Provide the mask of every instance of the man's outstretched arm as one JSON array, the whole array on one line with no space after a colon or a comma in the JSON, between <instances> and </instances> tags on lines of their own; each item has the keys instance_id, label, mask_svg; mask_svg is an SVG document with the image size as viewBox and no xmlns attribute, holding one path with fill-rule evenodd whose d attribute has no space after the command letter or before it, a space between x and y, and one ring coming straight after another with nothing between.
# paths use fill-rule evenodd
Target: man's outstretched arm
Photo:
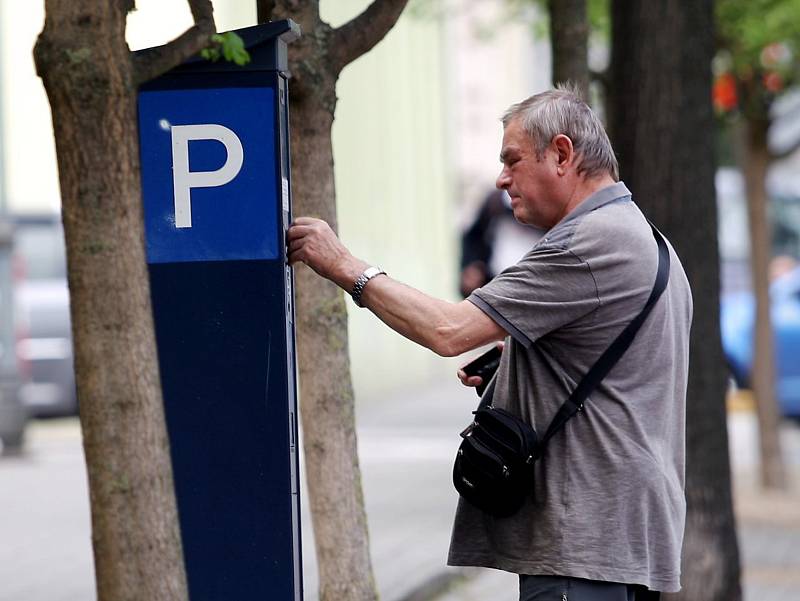
<instances>
[{"instance_id":1,"label":"man's outstretched arm","mask_svg":"<svg viewBox=\"0 0 800 601\"><path fill-rule=\"evenodd\" d=\"M382 274L370 280L361 297L362 304L373 312L390 327L402 335L442 356L455 356L494 341L502 340L507 334L499 325L469 301L454 303L434 298ZM302 261L321 276L331 280L349 293L355 281L369 265L351 254L325 222L317 219L302 217L295 220L287 235L290 265Z\"/></svg>"}]
</instances>

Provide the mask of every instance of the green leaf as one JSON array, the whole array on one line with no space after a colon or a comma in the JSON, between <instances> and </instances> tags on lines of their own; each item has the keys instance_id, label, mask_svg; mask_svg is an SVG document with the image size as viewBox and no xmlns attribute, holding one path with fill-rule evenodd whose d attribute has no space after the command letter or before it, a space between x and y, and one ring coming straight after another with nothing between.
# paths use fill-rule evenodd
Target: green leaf
<instances>
[{"instance_id":1,"label":"green leaf","mask_svg":"<svg viewBox=\"0 0 800 601\"><path fill-rule=\"evenodd\" d=\"M242 66L250 62L251 58L244 45L244 42L240 36L233 32L227 32L222 34L214 34L211 38L211 45L207 48L201 51L201 56L206 59L215 62L221 57L228 61L236 64Z\"/></svg>"}]
</instances>

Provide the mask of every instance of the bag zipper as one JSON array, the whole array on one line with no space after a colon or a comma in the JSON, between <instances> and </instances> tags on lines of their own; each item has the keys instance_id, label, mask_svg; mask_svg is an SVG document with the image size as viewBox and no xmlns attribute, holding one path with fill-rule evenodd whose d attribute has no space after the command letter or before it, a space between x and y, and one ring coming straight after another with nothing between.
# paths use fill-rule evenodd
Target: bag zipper
<instances>
[{"instance_id":1,"label":"bag zipper","mask_svg":"<svg viewBox=\"0 0 800 601\"><path fill-rule=\"evenodd\" d=\"M480 451L494 459L495 461L501 468L503 476L507 477L510 473L509 469L502 457L501 457L479 440L473 436L469 436L472 442L478 449ZM483 468L484 471L488 471L487 468Z\"/></svg>"},{"instance_id":2,"label":"bag zipper","mask_svg":"<svg viewBox=\"0 0 800 601\"><path fill-rule=\"evenodd\" d=\"M475 437L482 442L481 438L485 437L490 439L498 445L502 446L510 455L517 455L518 451L514 450L509 444L502 440L491 431L491 429L484 426L480 426L473 429L471 435ZM488 444L485 441L484 444Z\"/></svg>"},{"instance_id":3,"label":"bag zipper","mask_svg":"<svg viewBox=\"0 0 800 601\"><path fill-rule=\"evenodd\" d=\"M523 430L521 425L516 420L519 418L502 409L489 406L486 410L491 410L491 414L497 418L502 424L517 432L522 452L530 458L534 456L536 452L536 446L538 446L538 437L532 427L531 430L536 440L530 440L528 433ZM478 421L478 416L476 415L475 421Z\"/></svg>"}]
</instances>

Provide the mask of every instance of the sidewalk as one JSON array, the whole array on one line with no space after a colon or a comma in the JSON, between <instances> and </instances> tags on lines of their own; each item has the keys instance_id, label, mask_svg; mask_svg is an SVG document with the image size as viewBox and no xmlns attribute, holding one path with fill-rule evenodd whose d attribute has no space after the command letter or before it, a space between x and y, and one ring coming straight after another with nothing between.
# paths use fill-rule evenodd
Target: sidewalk
<instances>
[{"instance_id":1,"label":"sidewalk","mask_svg":"<svg viewBox=\"0 0 800 601\"><path fill-rule=\"evenodd\" d=\"M731 442L735 501L743 574L745 601L774 601L800 598L800 487L800 426L796 422L782 424L781 439L791 489L785 493L763 491L758 484L757 421L752 413L735 412L729 416L729 430Z\"/></svg>"}]
</instances>

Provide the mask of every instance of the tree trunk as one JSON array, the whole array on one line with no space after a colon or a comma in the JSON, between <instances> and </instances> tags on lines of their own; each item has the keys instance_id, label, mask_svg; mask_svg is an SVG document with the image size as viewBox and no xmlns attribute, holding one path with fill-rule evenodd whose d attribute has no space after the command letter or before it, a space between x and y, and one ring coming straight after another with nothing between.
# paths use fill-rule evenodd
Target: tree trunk
<instances>
[{"instance_id":1,"label":"tree trunk","mask_svg":"<svg viewBox=\"0 0 800 601\"><path fill-rule=\"evenodd\" d=\"M368 532L356 443L354 397L348 352L347 315L343 292L333 283L321 279L308 268L302 266L296 269L297 282L298 342L302 418L307 480L318 562L321 601L378 599L369 552ZM331 201L334 197L333 164L330 130L334 116L315 101L292 103L291 122L294 134L292 154L296 215L314 215L327 221L336 230L336 210ZM332 88L324 94L330 102L335 102Z\"/></svg>"},{"instance_id":2,"label":"tree trunk","mask_svg":"<svg viewBox=\"0 0 800 601\"><path fill-rule=\"evenodd\" d=\"M58 160L67 255L77 386L90 492L97 592L99 601L146 600L174 601L188 598L155 347L144 247L136 125L136 92L130 55L125 40L126 3L95 0L77 3L66 0L47 0L45 25L35 49L36 64L50 101Z\"/></svg>"},{"instance_id":3,"label":"tree trunk","mask_svg":"<svg viewBox=\"0 0 800 601\"><path fill-rule=\"evenodd\" d=\"M589 29L587 14L586 0L548 0L548 5L550 17L550 30L552 61L552 81L554 85L569 81L577 85L585 99L589 101L589 90L590 76L588 64L588 41Z\"/></svg>"},{"instance_id":4,"label":"tree trunk","mask_svg":"<svg viewBox=\"0 0 800 601\"><path fill-rule=\"evenodd\" d=\"M297 342L300 378L301 411L308 491L315 538L321 601L347 601L377 600L377 593L369 551L368 533L356 439L354 397L349 360L346 305L343 292L332 282L320 278L303 265L296 267L297 289ZM335 93L336 77L321 69L316 72L322 76L314 85L314 92L303 93L301 84L297 94L290 93L294 215L311 215L325 220L337 231L331 131L336 100ZM316 65L324 64L324 56L316 56ZM306 82L310 73L297 74Z\"/></svg>"},{"instance_id":5,"label":"tree trunk","mask_svg":"<svg viewBox=\"0 0 800 601\"><path fill-rule=\"evenodd\" d=\"M620 161L621 174L645 212L670 238L684 265L693 290L694 314L690 347L691 358L687 398L687 517L682 564L682 592L673 597L680 600L739 601L741 597L739 557L733 510L725 408L726 379L719 330L719 272L714 178L713 117L711 107L711 73L713 17L712 0L654 0L646 3L633 0L614 0L612 4L612 46L610 100L608 110L612 139Z\"/></svg>"},{"instance_id":6,"label":"tree trunk","mask_svg":"<svg viewBox=\"0 0 800 601\"><path fill-rule=\"evenodd\" d=\"M368 533L356 440L354 396L349 364L346 305L343 292L332 283L317 276L308 268L300 266L296 269L297 291L297 342L300 379L301 412L307 480L318 562L320 601L376 601L378 596L370 559ZM318 0L257 0L258 20L291 18L298 22L303 33L301 39L290 47L290 63L293 79L290 85L290 112L294 214L324 219L337 232L337 223L331 133L336 103L335 86L342 68L373 47L393 27L407 0L376 0L359 16L335 30L320 19Z\"/></svg>"},{"instance_id":7,"label":"tree trunk","mask_svg":"<svg viewBox=\"0 0 800 601\"><path fill-rule=\"evenodd\" d=\"M769 267L771 251L771 235L767 217L766 175L770 159L767 143L768 119L746 118L742 127L743 164L741 168L744 175L748 209L750 240L750 262L752 285L755 301L754 340L754 355L751 382L757 410L759 430L761 481L765 488L785 490L787 484L780 443L778 406L775 394L775 367L773 334L770 311L769 284Z\"/></svg>"}]
</instances>

